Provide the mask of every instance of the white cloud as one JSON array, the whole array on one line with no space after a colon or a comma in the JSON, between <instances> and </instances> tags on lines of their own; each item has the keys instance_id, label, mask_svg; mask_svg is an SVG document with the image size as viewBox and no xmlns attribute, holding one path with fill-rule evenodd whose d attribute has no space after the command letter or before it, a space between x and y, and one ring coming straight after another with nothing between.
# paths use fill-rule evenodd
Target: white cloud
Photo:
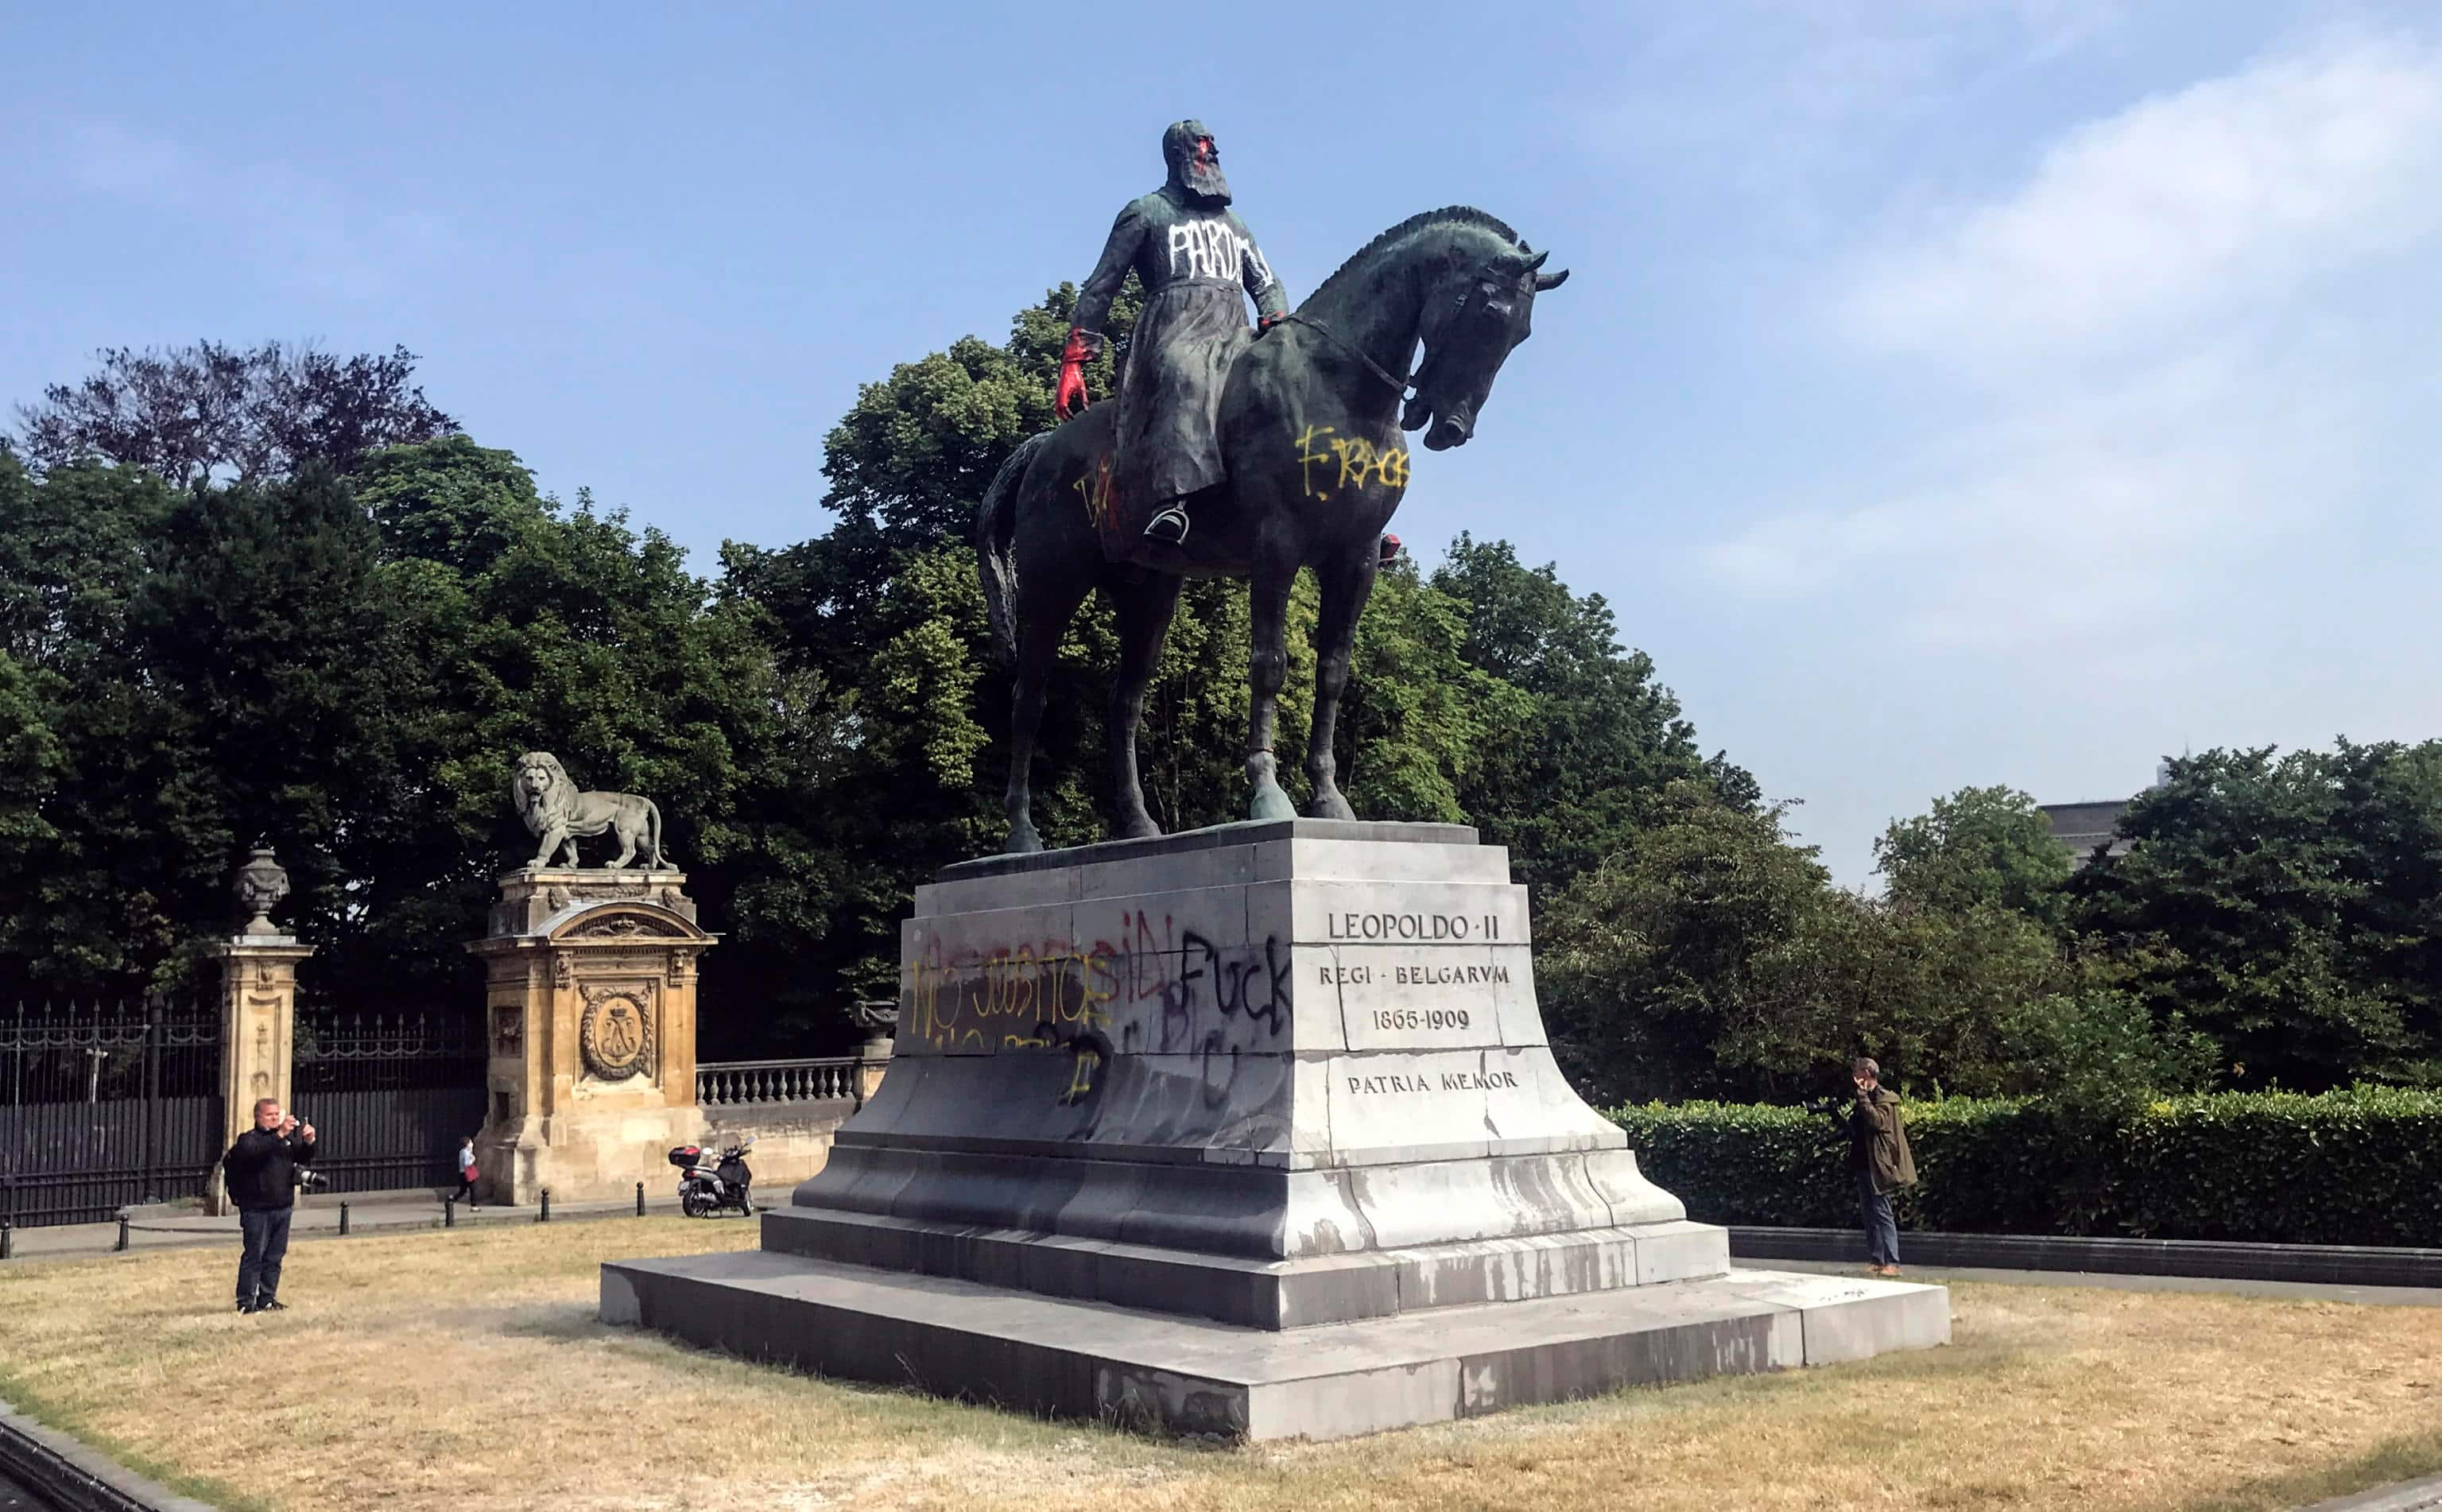
<instances>
[{"instance_id":1,"label":"white cloud","mask_svg":"<svg viewBox=\"0 0 2442 1512\"><path fill-rule=\"evenodd\" d=\"M2248 301L2280 299L2303 282L2368 255L2396 251L2431 235L2442 211L2442 54L2411 40L2357 38L2263 62L2236 75L2196 84L2074 131L2046 153L2030 184L2006 201L1972 209L1926 241L1875 260L1848 312L1863 336L1981 366L1984 358L2153 339L2163 328Z\"/></svg>"},{"instance_id":2,"label":"white cloud","mask_svg":"<svg viewBox=\"0 0 2442 1512\"><path fill-rule=\"evenodd\" d=\"M1859 262L1835 326L1870 354L1900 353L1925 408L1964 416L1921 435L1886 479L1857 479L1847 500L1755 522L1704 554L1719 579L1763 596L1860 591L1873 628L1934 648L2105 643L2171 620L2232 581L2237 568L2309 529L2344 530L2365 502L2365 457L2396 441L2402 421L2385 391L2397 346L2387 327L2433 310L2422 264L2402 258L2442 230L2442 53L2414 39L2358 37L2294 49L2074 129L2049 149L2026 185Z\"/></svg>"}]
</instances>

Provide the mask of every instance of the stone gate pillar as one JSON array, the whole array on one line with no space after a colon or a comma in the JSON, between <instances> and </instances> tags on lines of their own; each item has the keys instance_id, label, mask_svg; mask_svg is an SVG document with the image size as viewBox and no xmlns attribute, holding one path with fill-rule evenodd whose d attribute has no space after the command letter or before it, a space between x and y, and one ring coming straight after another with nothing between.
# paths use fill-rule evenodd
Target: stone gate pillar
<instances>
[{"instance_id":1,"label":"stone gate pillar","mask_svg":"<svg viewBox=\"0 0 2442 1512\"><path fill-rule=\"evenodd\" d=\"M639 1180L657 1192L674 1177L665 1153L702 1133L696 1093L696 993L699 956L719 940L701 927L682 872L667 870L526 867L503 877L488 937L466 947L485 962L488 1108L476 1148L483 1199L529 1204L546 1188L563 1201L631 1196Z\"/></svg>"},{"instance_id":2,"label":"stone gate pillar","mask_svg":"<svg viewBox=\"0 0 2442 1512\"><path fill-rule=\"evenodd\" d=\"M314 950L268 921L267 911L288 892L286 873L276 865L270 846L258 842L251 861L237 873L234 889L242 904L254 914L242 932L223 942L218 953L222 958L222 1150L253 1124L252 1107L259 1098L275 1098L285 1107L291 1098L297 968ZM230 1211L222 1173L215 1165L207 1193L207 1211L216 1214Z\"/></svg>"}]
</instances>

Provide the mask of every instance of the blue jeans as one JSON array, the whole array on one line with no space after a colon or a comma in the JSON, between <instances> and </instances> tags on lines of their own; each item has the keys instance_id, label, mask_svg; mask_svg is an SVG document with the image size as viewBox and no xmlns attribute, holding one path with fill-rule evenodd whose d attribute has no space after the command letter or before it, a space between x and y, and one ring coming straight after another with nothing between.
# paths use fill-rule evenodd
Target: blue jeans
<instances>
[{"instance_id":1,"label":"blue jeans","mask_svg":"<svg viewBox=\"0 0 2442 1512\"><path fill-rule=\"evenodd\" d=\"M252 1305L276 1299L289 1236L293 1208L240 1211L243 1245L237 1283L236 1300L240 1305Z\"/></svg>"},{"instance_id":2,"label":"blue jeans","mask_svg":"<svg viewBox=\"0 0 2442 1512\"><path fill-rule=\"evenodd\" d=\"M1862 1220L1869 1263L1876 1266L1898 1266L1898 1234L1891 1196L1876 1192L1872 1171L1868 1168L1858 1172L1858 1185Z\"/></svg>"}]
</instances>

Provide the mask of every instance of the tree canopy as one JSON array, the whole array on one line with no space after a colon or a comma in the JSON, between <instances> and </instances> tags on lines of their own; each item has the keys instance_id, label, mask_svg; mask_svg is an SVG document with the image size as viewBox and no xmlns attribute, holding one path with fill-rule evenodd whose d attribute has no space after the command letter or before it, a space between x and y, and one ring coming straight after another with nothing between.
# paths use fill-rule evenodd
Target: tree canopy
<instances>
[{"instance_id":1,"label":"tree canopy","mask_svg":"<svg viewBox=\"0 0 2442 1512\"><path fill-rule=\"evenodd\" d=\"M724 944L704 959L703 1053L815 1053L847 1039L847 1004L890 992L909 890L941 865L999 844L1009 678L988 634L968 533L984 484L1020 441L1047 424L1072 288L1018 311L1003 342L969 337L880 375L828 437L820 470L828 527L789 546L727 545L701 575L672 540L614 509L543 496L514 452L480 445L422 397L409 353L341 359L278 347L105 355L91 379L51 389L0 461L0 992L72 993L204 985L231 866L258 835L280 847L316 991L369 1006L476 1002L469 958L499 873L532 854L504 797L518 753L552 749L585 786L648 793ZM1838 888L1747 772L1704 746L1649 659L1626 645L1612 607L1503 542L1462 535L1431 569L1386 568L1360 625L1339 757L1359 814L1473 823L1533 887L1542 1001L1561 1055L1595 1098L1782 1095L1835 1085L1850 1055L1876 1054L1902 1083L1976 1093L2122 1096L2201 1086L2442 1081L2442 741L2186 756L2122 819L2125 849L2077 871L2030 798L2005 787L1967 787L1890 826L1876 846L1881 897ZM1248 615L1241 586L1191 583L1147 700L1141 756L1149 804L1170 829L1235 818L1242 799ZM1101 836L1104 690L1118 652L1108 612L1089 604L1061 647L1034 771L1038 826L1055 846ZM1314 584L1297 584L1280 742L1301 742L1313 680Z\"/></svg>"},{"instance_id":2,"label":"tree canopy","mask_svg":"<svg viewBox=\"0 0 2442 1512\"><path fill-rule=\"evenodd\" d=\"M245 351L207 340L166 351L110 348L98 354L100 367L79 383L47 386L40 402L19 407L22 435L10 444L38 473L84 460L143 466L180 486L208 479L256 484L285 476L316 459L343 469L382 446L438 438L459 429L456 422L428 403L411 378L417 357L404 349L340 358L310 348L271 341Z\"/></svg>"},{"instance_id":3,"label":"tree canopy","mask_svg":"<svg viewBox=\"0 0 2442 1512\"><path fill-rule=\"evenodd\" d=\"M180 445L165 424L117 448L59 441L71 410L54 390L48 467L0 462L0 707L23 711L0 800L0 847L21 861L0 887L0 975L31 991L197 985L232 861L260 833L292 870L299 928L321 945L307 976L332 995L440 1003L471 991L460 943L480 932L494 876L528 853L503 795L519 751L553 749L582 783L654 795L692 885L727 938L704 961L706 1053L801 1047L845 1035L844 1004L891 991L908 892L940 865L998 845L1008 684L987 631L968 531L982 487L1021 439L1046 425L1074 291L1063 286L1014 317L1005 343L967 337L869 384L825 445L826 531L781 549L726 544L710 578L692 574L672 541L591 501L545 499L514 454L453 433L365 449L361 428L288 429L302 440L234 462L228 443ZM1339 756L1360 813L1479 823L1539 879L1565 880L1622 839L1672 781L1755 801L1743 773L1704 759L1648 660L1618 646L1609 611L1497 543L1463 539L1430 577L1403 560L1383 573L1360 631ZM1243 798L1248 616L1243 586L1197 582L1185 594L1147 704L1142 747L1149 801L1174 829L1234 818ZM1092 605L1064 644L1036 767L1038 822L1054 844L1101 837L1103 695L1118 651L1107 612ZM202 360L143 366L151 414L210 412L231 355L209 346ZM1312 681L1313 583L1297 585L1282 740L1302 741ZM420 397L407 355L336 365L380 377L365 397ZM84 392L124 386L130 362L115 353ZM393 404L392 420L410 430L446 418Z\"/></svg>"}]
</instances>

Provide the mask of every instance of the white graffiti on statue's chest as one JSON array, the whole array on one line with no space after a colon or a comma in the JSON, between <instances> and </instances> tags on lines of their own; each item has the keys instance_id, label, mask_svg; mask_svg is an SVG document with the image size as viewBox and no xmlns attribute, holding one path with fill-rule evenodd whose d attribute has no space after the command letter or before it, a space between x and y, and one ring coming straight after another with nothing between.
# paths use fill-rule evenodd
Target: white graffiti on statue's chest
<instances>
[{"instance_id":1,"label":"white graffiti on statue's chest","mask_svg":"<svg viewBox=\"0 0 2442 1512\"><path fill-rule=\"evenodd\" d=\"M1258 287L1272 282L1267 266L1253 243L1220 217L1175 222L1168 230L1169 272L1172 278L1209 278L1239 282L1250 265Z\"/></svg>"}]
</instances>

